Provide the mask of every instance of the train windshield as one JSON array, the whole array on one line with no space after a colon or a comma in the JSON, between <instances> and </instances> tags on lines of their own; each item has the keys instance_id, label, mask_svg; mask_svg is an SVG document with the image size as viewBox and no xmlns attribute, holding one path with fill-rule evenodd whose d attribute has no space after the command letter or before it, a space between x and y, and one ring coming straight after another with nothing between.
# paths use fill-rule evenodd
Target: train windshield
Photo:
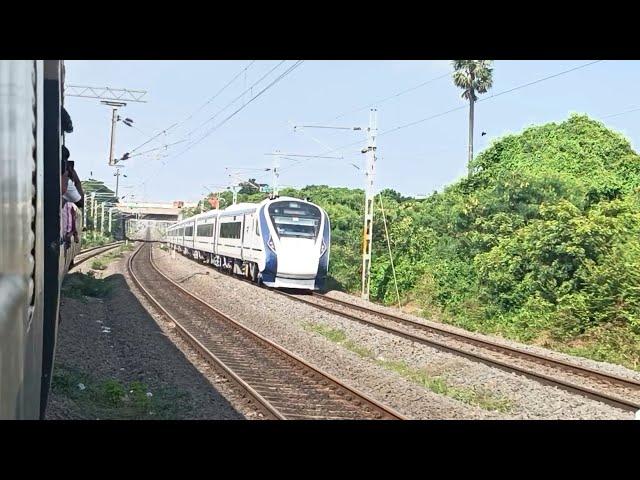
<instances>
[{"instance_id":1,"label":"train windshield","mask_svg":"<svg viewBox=\"0 0 640 480\"><path fill-rule=\"evenodd\" d=\"M317 237L320 225L321 214L319 208L313 205L307 203L292 201L281 201L272 203L268 208L271 219L279 237L291 237L315 239Z\"/></svg>"}]
</instances>

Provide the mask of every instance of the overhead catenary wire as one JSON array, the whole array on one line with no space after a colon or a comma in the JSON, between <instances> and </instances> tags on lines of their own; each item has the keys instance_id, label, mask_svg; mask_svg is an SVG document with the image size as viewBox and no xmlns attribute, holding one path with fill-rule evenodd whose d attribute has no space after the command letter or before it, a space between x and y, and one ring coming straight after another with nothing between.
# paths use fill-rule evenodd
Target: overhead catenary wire
<instances>
[{"instance_id":1,"label":"overhead catenary wire","mask_svg":"<svg viewBox=\"0 0 640 480\"><path fill-rule=\"evenodd\" d=\"M197 140L196 140L180 153L176 154L174 158L176 158L182 155L216 131L237 114L249 105L255 100L295 69L301 65L304 61L300 60L290 67L276 78L259 92L248 100L248 101L225 118Z\"/></svg>"},{"instance_id":2,"label":"overhead catenary wire","mask_svg":"<svg viewBox=\"0 0 640 480\"><path fill-rule=\"evenodd\" d=\"M444 74L431 79L409 88L401 91L379 100L358 108L343 113L333 118L321 123L329 123L335 121L344 117L367 109L381 104L410 92L418 89L434 82L449 76L453 72L451 70Z\"/></svg>"},{"instance_id":3,"label":"overhead catenary wire","mask_svg":"<svg viewBox=\"0 0 640 480\"><path fill-rule=\"evenodd\" d=\"M133 158L140 156L141 156L160 150L165 150L174 145L182 143L188 141L187 139L183 139L172 143L153 148L145 151L134 154L127 157L127 160Z\"/></svg>"},{"instance_id":4,"label":"overhead catenary wire","mask_svg":"<svg viewBox=\"0 0 640 480\"><path fill-rule=\"evenodd\" d=\"M601 60L590 62L537 79L491 95L480 98L478 102L488 101L507 94L575 71L603 61ZM414 121L380 132L378 136L387 135L412 126L435 119L456 111L468 108L468 105L461 105L442 112ZM264 90L258 94L224 120L200 137L189 144L186 149L169 158L176 158L182 155L192 148L218 129L238 112L261 94ZM381 100L385 101L389 99L394 98L440 78L450 75L447 73L416 86L402 91ZM319 156L341 151L353 146L361 144L362 140L358 140L339 147L324 151ZM336 119L349 113L339 115ZM367 108L362 106L358 111ZM290 168L297 166L291 164ZM279 77L274 81L279 81ZM213 118L221 112L218 112Z\"/></svg>"},{"instance_id":5,"label":"overhead catenary wire","mask_svg":"<svg viewBox=\"0 0 640 480\"><path fill-rule=\"evenodd\" d=\"M604 60L597 60L584 64L526 83L517 86L480 99L476 103L487 101L512 92L558 77L595 64ZM378 137L404 129L448 114L460 110L467 109L468 105L461 105L433 115L404 124L379 133ZM356 141L319 154L324 155L335 152L340 151L355 145L362 144L362 141Z\"/></svg>"},{"instance_id":6,"label":"overhead catenary wire","mask_svg":"<svg viewBox=\"0 0 640 480\"><path fill-rule=\"evenodd\" d=\"M536 80L487 96L479 98L475 103L481 103L518 90L524 88L555 78L592 65L603 61L601 59L574 67ZM415 121L387 130L377 135L380 136L400 130L438 117L452 112L458 110L467 108L467 104L454 109L453 109Z\"/></svg>"},{"instance_id":7,"label":"overhead catenary wire","mask_svg":"<svg viewBox=\"0 0 640 480\"><path fill-rule=\"evenodd\" d=\"M156 177L162 167L171 159L177 158L185 153L221 127L241 111L285 77L302 64L305 60L299 60L277 77L270 83L241 106L216 125L196 141L192 143L185 149L172 157L170 157L162 163L150 178L145 179L140 185L146 184ZM285 61L278 63L279 65ZM265 74L262 78L266 78Z\"/></svg>"},{"instance_id":8,"label":"overhead catenary wire","mask_svg":"<svg viewBox=\"0 0 640 480\"><path fill-rule=\"evenodd\" d=\"M640 111L640 107L636 107L629 110L624 111L606 115L600 118L606 119L604 118L610 118L623 115L634 112L639 111Z\"/></svg>"},{"instance_id":9,"label":"overhead catenary wire","mask_svg":"<svg viewBox=\"0 0 640 480\"><path fill-rule=\"evenodd\" d=\"M247 92L252 91L254 87L258 85L262 80L268 76L281 65L285 62L284 60L279 62L276 66L272 68L249 87L221 109L217 111L217 113L210 117L199 125L185 134L185 138L181 140L168 145L165 147L158 147L135 155L131 155L127 158L130 158L164 148L188 141L193 142L185 151L189 149L195 144L199 143L200 139L196 140L190 140L191 135L202 127L216 118L224 111L244 96ZM236 79L241 74L237 74L232 81ZM226 86L211 99L215 98ZM183 151L177 155L182 155Z\"/></svg>"},{"instance_id":10,"label":"overhead catenary wire","mask_svg":"<svg viewBox=\"0 0 640 480\"><path fill-rule=\"evenodd\" d=\"M188 137L193 133L208 123L212 121L220 115L224 111L244 96L247 92L251 90L261 82L283 64L286 60L282 60L256 81L249 87L236 97L224 107L215 114L203 122L197 127L193 129L185 135ZM243 106L249 103L251 99L246 103Z\"/></svg>"},{"instance_id":11,"label":"overhead catenary wire","mask_svg":"<svg viewBox=\"0 0 640 480\"><path fill-rule=\"evenodd\" d=\"M255 63L255 60L249 63L246 67L237 74L228 82L213 96L184 119L180 121L174 123L165 129L161 131L155 135L145 142L132 149L129 153L132 153L136 151L153 140L161 135L166 133L177 126L182 124L191 119L191 118L214 100L235 81L238 77Z\"/></svg>"}]
</instances>

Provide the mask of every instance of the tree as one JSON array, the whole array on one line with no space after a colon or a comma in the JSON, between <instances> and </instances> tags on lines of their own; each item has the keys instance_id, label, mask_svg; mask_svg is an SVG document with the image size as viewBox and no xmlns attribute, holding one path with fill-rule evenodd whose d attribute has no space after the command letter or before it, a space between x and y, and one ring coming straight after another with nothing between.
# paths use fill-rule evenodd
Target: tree
<instances>
[{"instance_id":1,"label":"tree","mask_svg":"<svg viewBox=\"0 0 640 480\"><path fill-rule=\"evenodd\" d=\"M477 99L477 93L486 93L492 86L492 73L493 75L492 61L488 60L455 60L452 62L454 67L453 80L455 85L463 90L462 97L469 100L469 142L468 165L468 176L471 177L471 166L473 158L473 136L474 114L474 105Z\"/></svg>"},{"instance_id":2,"label":"tree","mask_svg":"<svg viewBox=\"0 0 640 480\"><path fill-rule=\"evenodd\" d=\"M251 194L259 192L260 187L264 185L257 183L255 178L251 178L247 180L249 181L241 182L239 185L241 188L238 193L245 194Z\"/></svg>"}]
</instances>

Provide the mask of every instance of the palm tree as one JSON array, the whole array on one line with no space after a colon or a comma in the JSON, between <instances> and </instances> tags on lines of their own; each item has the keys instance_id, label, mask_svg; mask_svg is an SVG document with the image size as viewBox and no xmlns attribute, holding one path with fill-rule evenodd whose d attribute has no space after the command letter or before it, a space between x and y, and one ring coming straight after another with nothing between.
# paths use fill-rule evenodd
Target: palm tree
<instances>
[{"instance_id":1,"label":"palm tree","mask_svg":"<svg viewBox=\"0 0 640 480\"><path fill-rule=\"evenodd\" d=\"M454 68L453 77L454 84L463 90L462 97L469 100L469 125L468 170L468 176L471 177L471 165L473 158L473 137L474 115L474 104L477 99L477 93L486 93L492 86L493 62L489 60L454 60L452 63Z\"/></svg>"}]
</instances>

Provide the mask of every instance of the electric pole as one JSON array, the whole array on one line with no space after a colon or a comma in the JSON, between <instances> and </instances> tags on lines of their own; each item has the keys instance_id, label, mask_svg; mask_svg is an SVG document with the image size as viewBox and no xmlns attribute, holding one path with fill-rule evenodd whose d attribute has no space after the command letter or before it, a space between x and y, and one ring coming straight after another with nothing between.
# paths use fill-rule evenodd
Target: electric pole
<instances>
[{"instance_id":1,"label":"electric pole","mask_svg":"<svg viewBox=\"0 0 640 480\"><path fill-rule=\"evenodd\" d=\"M112 215L113 207L110 207L109 210L109 219L108 228L108 232L111 233L112 227L111 229L112 221Z\"/></svg>"},{"instance_id":2,"label":"electric pole","mask_svg":"<svg viewBox=\"0 0 640 480\"><path fill-rule=\"evenodd\" d=\"M273 160L273 176L272 197L275 198L278 196L278 186L279 182L280 166L281 154L279 150L276 150Z\"/></svg>"},{"instance_id":3,"label":"electric pole","mask_svg":"<svg viewBox=\"0 0 640 480\"><path fill-rule=\"evenodd\" d=\"M115 165L114 160L115 133L116 128L116 124L118 120L117 112L119 108L126 106L126 103L122 102L105 101L101 101L101 103L112 107L112 118L111 127L110 144L109 157L108 164L111 166Z\"/></svg>"},{"instance_id":4,"label":"electric pole","mask_svg":"<svg viewBox=\"0 0 640 480\"><path fill-rule=\"evenodd\" d=\"M112 113L110 143L110 148L108 164L112 166L118 162L114 161L115 137L115 130L116 124L120 119L117 114L118 108L128 105L123 101L132 102L147 103L142 98L146 95L147 91L141 90L119 89L115 89L108 87L93 87L85 86L67 85L65 88L65 97L76 97L96 99L100 99L101 103L112 107ZM124 123L131 127L132 119L123 119Z\"/></svg>"},{"instance_id":5,"label":"electric pole","mask_svg":"<svg viewBox=\"0 0 640 480\"><path fill-rule=\"evenodd\" d=\"M120 175L121 175L126 178L128 176L125 174L121 174L120 172L120 168L122 168L122 166L116 166L116 173L114 173L114 176L116 176L116 183L115 196L117 201L118 199L119 183L119 179Z\"/></svg>"},{"instance_id":6,"label":"electric pole","mask_svg":"<svg viewBox=\"0 0 640 480\"><path fill-rule=\"evenodd\" d=\"M376 153L377 121L377 109L370 109L369 125L366 130L367 134L367 146L360 152L366 155L365 160L365 195L363 236L362 259L362 285L361 298L369 301L370 287L371 253L372 249L373 229L373 213L375 193L374 188ZM316 125L300 125L294 127L294 131L298 129L311 128L333 129L346 130L362 130L362 127L340 127Z\"/></svg>"},{"instance_id":7,"label":"electric pole","mask_svg":"<svg viewBox=\"0 0 640 480\"><path fill-rule=\"evenodd\" d=\"M367 130L368 139L366 148L362 150L366 157L365 180L365 210L363 236L362 271L362 299L369 301L370 283L371 256L373 233L373 212L375 193L374 189L376 150L377 124L377 109L370 109L369 126Z\"/></svg>"},{"instance_id":8,"label":"electric pole","mask_svg":"<svg viewBox=\"0 0 640 480\"><path fill-rule=\"evenodd\" d=\"M89 201L87 198L87 205L82 209L83 217L83 230L86 230L87 224L87 210L89 207Z\"/></svg>"},{"instance_id":9,"label":"electric pole","mask_svg":"<svg viewBox=\"0 0 640 480\"><path fill-rule=\"evenodd\" d=\"M96 203L95 201L96 193L95 191L91 193L91 199L92 219L92 229L94 232L97 228L96 221Z\"/></svg>"},{"instance_id":10,"label":"electric pole","mask_svg":"<svg viewBox=\"0 0 640 480\"><path fill-rule=\"evenodd\" d=\"M231 172L227 175L236 183L226 188L232 190L233 194L233 204L237 203L238 192L241 188L240 183L246 182L242 178L240 173L228 167L224 169Z\"/></svg>"},{"instance_id":11,"label":"electric pole","mask_svg":"<svg viewBox=\"0 0 640 480\"><path fill-rule=\"evenodd\" d=\"M103 234L104 230L104 202L102 202L101 205L101 216L100 227L100 231L101 235Z\"/></svg>"}]
</instances>

